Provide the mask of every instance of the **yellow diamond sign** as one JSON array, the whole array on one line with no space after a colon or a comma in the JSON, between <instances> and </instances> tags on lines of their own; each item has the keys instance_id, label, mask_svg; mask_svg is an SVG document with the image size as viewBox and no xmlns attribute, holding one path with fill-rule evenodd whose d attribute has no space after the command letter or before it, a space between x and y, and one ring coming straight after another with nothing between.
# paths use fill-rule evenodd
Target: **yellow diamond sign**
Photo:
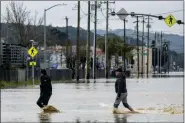
<instances>
[{"instance_id":1,"label":"yellow diamond sign","mask_svg":"<svg viewBox=\"0 0 185 123\"><path fill-rule=\"evenodd\" d=\"M34 61L33 61L28 64L31 66L36 66L36 62Z\"/></svg>"},{"instance_id":2,"label":"yellow diamond sign","mask_svg":"<svg viewBox=\"0 0 185 123\"><path fill-rule=\"evenodd\" d=\"M28 51L28 54L32 57L36 56L38 52L38 51L35 47L31 47Z\"/></svg>"},{"instance_id":3,"label":"yellow diamond sign","mask_svg":"<svg viewBox=\"0 0 185 123\"><path fill-rule=\"evenodd\" d=\"M176 22L176 21L175 17L171 14L170 15L166 17L164 21L165 21L165 22L169 27L173 26Z\"/></svg>"}]
</instances>

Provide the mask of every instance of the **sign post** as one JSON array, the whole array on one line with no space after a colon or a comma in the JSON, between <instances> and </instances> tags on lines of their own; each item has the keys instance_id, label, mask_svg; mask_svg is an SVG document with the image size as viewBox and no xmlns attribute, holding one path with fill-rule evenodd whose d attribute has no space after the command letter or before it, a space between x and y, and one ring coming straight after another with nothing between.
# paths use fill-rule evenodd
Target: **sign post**
<instances>
[{"instance_id":1,"label":"sign post","mask_svg":"<svg viewBox=\"0 0 185 123\"><path fill-rule=\"evenodd\" d=\"M36 64L35 60L34 62L33 59L36 55L37 55L38 51L33 45L34 41L32 41L32 47L28 50L28 54L32 57L32 61L28 64L31 66L32 66L32 80L34 86L34 67Z\"/></svg>"}]
</instances>

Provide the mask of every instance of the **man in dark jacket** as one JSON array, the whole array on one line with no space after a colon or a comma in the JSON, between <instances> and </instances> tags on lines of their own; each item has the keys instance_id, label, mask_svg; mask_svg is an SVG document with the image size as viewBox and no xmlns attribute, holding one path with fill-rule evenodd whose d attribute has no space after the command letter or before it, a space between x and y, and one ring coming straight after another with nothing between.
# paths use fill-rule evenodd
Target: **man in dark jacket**
<instances>
[{"instance_id":1,"label":"man in dark jacket","mask_svg":"<svg viewBox=\"0 0 185 123\"><path fill-rule=\"evenodd\" d=\"M40 86L40 96L37 102L37 105L41 108L43 108L45 105L46 107L52 94L52 90L51 79L47 74L46 70L44 69L42 69L41 72L42 76L41 74L40 83L41 81Z\"/></svg>"},{"instance_id":2,"label":"man in dark jacket","mask_svg":"<svg viewBox=\"0 0 185 123\"><path fill-rule=\"evenodd\" d=\"M117 79L115 83L115 91L117 94L117 95L114 105L114 109L113 111L114 113L119 112L118 109L118 107L121 101L122 101L123 104L125 108L128 108L131 112L136 113L132 108L127 102L127 94L126 81L126 77L122 70L122 68L118 68L115 72Z\"/></svg>"}]
</instances>

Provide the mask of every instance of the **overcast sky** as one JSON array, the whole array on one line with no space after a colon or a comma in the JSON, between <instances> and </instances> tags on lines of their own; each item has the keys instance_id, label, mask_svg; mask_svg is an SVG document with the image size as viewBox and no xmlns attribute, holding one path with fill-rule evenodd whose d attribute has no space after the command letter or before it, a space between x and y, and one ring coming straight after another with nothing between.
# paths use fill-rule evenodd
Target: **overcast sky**
<instances>
[{"instance_id":1,"label":"overcast sky","mask_svg":"<svg viewBox=\"0 0 185 123\"><path fill-rule=\"evenodd\" d=\"M65 6L58 6L47 11L47 25L51 24L54 26L65 26L65 16L68 16L69 20L69 25L76 27L77 25L77 10L72 10L72 8L74 8L77 3L77 1L24 1L24 4L33 14L36 10L39 14L39 16L43 16L44 10L45 9L52 6L56 4L63 3L68 4ZM178 10L183 10L184 5L183 1L116 1L115 4L110 4L110 8L115 9L115 12L117 12L122 8L123 8L128 12L133 12L149 14L156 14L165 13ZM151 19L152 25L151 31L163 31L166 33L172 33L179 34L183 35L183 25L180 25L176 24L171 27L169 27L165 24L164 20L153 19L152 21ZM81 2L81 21L80 26L85 29L87 29L87 14L87 5L87 1L83 1L85 2ZM105 4L102 4L101 8L103 9L103 15L101 11L102 10L98 10L98 19L99 19L97 27L99 29L105 29L105 24L106 24L104 15L105 15L106 10L104 9L106 8ZM109 29L118 29L123 28L123 23L122 21L117 18L119 17L113 16L115 17L110 17L110 19L115 19L109 21ZM132 23L137 20L135 19L137 18L131 18L129 15L127 18L128 22L126 26L126 28L130 29L134 29L135 24ZM184 22L183 15L183 11L178 11L180 12L171 13L178 20L183 20ZM1 14L5 14L5 7L8 3L8 1L1 1ZM167 17L170 13L167 14L161 14L165 17ZM92 21L91 24L91 29L94 29L93 23ZM142 26L140 22L140 31ZM145 29L147 32L146 28ZM93 17L92 20L93 21Z\"/></svg>"}]
</instances>

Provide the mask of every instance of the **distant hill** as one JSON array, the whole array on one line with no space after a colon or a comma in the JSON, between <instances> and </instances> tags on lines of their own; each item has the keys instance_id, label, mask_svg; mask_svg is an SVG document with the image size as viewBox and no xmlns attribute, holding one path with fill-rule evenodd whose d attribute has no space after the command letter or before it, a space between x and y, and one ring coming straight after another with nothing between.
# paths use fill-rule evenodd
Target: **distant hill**
<instances>
[{"instance_id":1,"label":"distant hill","mask_svg":"<svg viewBox=\"0 0 185 123\"><path fill-rule=\"evenodd\" d=\"M66 39L67 34L66 33L66 27L56 27L48 26L47 29L47 40L51 39L51 42L49 42L49 45L54 45L59 43L63 46ZM183 53L184 42L183 37L175 34L164 34L164 38L167 40L171 41L170 49L178 53ZM127 44L128 43L134 45L137 43L135 31L130 29L126 29L126 37L128 40ZM76 43L76 36L77 28L75 27L69 26L68 29L69 34L69 38L74 46ZM87 33L88 33L86 29L80 28L80 44L86 44L87 38ZM50 34L49 33L52 28L55 28L63 32L61 36L61 40L53 38L54 36ZM123 29L117 29L109 31L109 36L120 36L123 40ZM43 26L40 26L39 25L37 34L39 35L38 39L35 39L42 44L43 44ZM1 23L1 37L7 37L7 32L6 27L7 29L7 24L3 23ZM104 36L105 32L105 30L97 30L97 37ZM91 31L91 38L90 36L91 42L91 46L93 45L94 35L93 31ZM18 42L13 39L15 39L9 31L9 36L12 36L10 42L14 42L12 43ZM151 40L154 40L154 33L150 33L150 36ZM147 33L145 33L145 39L144 41L146 44L147 40ZM141 37L139 38L139 42L140 46L142 44L141 39ZM58 40L60 41L55 41ZM141 31L140 34L141 35ZM151 45L151 42L150 43Z\"/></svg>"},{"instance_id":2,"label":"distant hill","mask_svg":"<svg viewBox=\"0 0 185 123\"><path fill-rule=\"evenodd\" d=\"M176 52L179 53L183 53L184 51L183 52L184 48L184 41L183 36L182 36L175 34L164 34L163 37L164 35L164 39L169 40L171 43L170 48L171 50ZM132 40L127 41L129 42L128 43L134 44L137 42L133 41L134 38L135 40L136 39L136 35L134 30L128 29L126 29L126 36L130 38L128 39L133 39ZM124 34L124 30L122 29L114 29L116 30L112 30L108 32L113 33L117 35L122 37ZM105 34L105 30L97 30L97 33L103 36ZM154 33L150 33L150 39L152 40L156 39L154 38L155 34ZM145 38L144 42L147 43L147 33L145 33ZM142 33L143 32L139 32L141 36ZM141 38L140 39L141 41ZM151 45L151 42L150 43Z\"/></svg>"}]
</instances>

